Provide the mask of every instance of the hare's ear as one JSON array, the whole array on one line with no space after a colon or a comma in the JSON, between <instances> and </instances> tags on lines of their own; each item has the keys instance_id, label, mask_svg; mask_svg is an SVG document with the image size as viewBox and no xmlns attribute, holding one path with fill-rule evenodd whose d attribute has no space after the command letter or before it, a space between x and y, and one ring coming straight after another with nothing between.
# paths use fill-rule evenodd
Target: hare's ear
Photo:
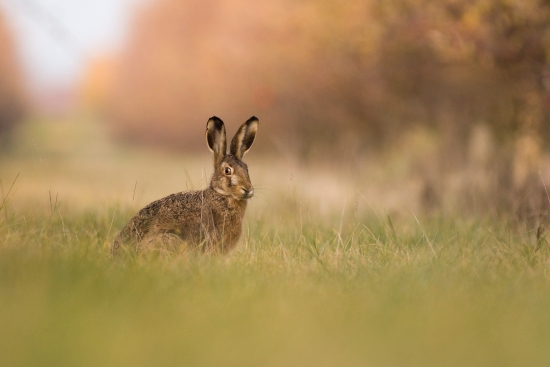
<instances>
[{"instance_id":1,"label":"hare's ear","mask_svg":"<svg viewBox=\"0 0 550 367\"><path fill-rule=\"evenodd\" d=\"M232 140L230 148L230 153L240 159L245 155L253 144L258 127L260 121L254 116L249 119L241 126Z\"/></svg>"},{"instance_id":2,"label":"hare's ear","mask_svg":"<svg viewBox=\"0 0 550 367\"><path fill-rule=\"evenodd\" d=\"M223 121L217 117L213 116L208 120L206 130L206 138L209 149L214 153L215 162L220 162L225 157L227 144L226 141L226 133Z\"/></svg>"}]
</instances>

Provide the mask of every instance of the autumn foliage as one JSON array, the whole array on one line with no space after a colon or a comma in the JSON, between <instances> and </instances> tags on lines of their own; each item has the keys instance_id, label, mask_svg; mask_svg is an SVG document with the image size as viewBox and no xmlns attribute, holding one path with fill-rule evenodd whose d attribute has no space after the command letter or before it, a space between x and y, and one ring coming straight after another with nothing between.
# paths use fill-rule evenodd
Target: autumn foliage
<instances>
[{"instance_id":1,"label":"autumn foliage","mask_svg":"<svg viewBox=\"0 0 550 367\"><path fill-rule=\"evenodd\" d=\"M548 129L550 74L548 55L550 48L550 5L540 0L435 0L269 1L261 2L218 0L161 0L144 9L135 20L131 40L122 58L115 83L109 112L119 136L182 149L196 148L206 120L215 113L234 127L253 114L261 118L266 146L275 146L304 156L325 149L328 143L334 152L351 150L358 152L387 145L418 126L435 131L458 162L463 158L472 129L479 125L488 129L498 144L531 154L543 148Z\"/></svg>"},{"instance_id":2,"label":"autumn foliage","mask_svg":"<svg viewBox=\"0 0 550 367\"><path fill-rule=\"evenodd\" d=\"M17 122L21 119L25 108L25 97L23 91L22 78L16 58L15 50L12 35L9 31L3 16L0 12L0 149L6 146L9 140L9 136Z\"/></svg>"}]
</instances>

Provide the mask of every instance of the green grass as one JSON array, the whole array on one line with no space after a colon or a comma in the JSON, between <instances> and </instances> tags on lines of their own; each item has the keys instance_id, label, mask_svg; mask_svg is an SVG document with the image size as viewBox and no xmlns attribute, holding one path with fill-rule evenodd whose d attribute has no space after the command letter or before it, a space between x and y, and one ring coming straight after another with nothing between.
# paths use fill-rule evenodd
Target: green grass
<instances>
[{"instance_id":1,"label":"green grass","mask_svg":"<svg viewBox=\"0 0 550 367\"><path fill-rule=\"evenodd\" d=\"M0 228L0 366L157 366L161 365L244 366L547 366L550 362L550 251L544 239L538 248L533 239L505 225L486 221L452 221L440 218L422 219L422 226L363 217L342 225L342 232L313 219L304 226L297 217L277 226L276 212L250 221L241 246L227 257L207 256L192 253L136 255L112 261L108 254L113 207L103 211L66 213L59 209L51 213L7 217ZM123 224L121 218L112 225L117 229Z\"/></svg>"},{"instance_id":2,"label":"green grass","mask_svg":"<svg viewBox=\"0 0 550 367\"><path fill-rule=\"evenodd\" d=\"M283 157L246 157L257 193L248 210L240 245L227 256L206 256L190 252L132 255L113 260L109 256L109 246L116 233L141 206L170 193L203 185L211 164L210 156L189 157L122 148L112 143L100 126L92 122L39 120L22 126L15 144L17 150L0 159L0 187L4 197L18 173L7 203L0 208L0 366L397 366L550 366L550 249L545 237L536 242L535 234L496 216L464 218L450 213L429 216L420 214L417 184L406 176L407 165L370 162L352 167L314 169L297 165Z\"/></svg>"}]
</instances>

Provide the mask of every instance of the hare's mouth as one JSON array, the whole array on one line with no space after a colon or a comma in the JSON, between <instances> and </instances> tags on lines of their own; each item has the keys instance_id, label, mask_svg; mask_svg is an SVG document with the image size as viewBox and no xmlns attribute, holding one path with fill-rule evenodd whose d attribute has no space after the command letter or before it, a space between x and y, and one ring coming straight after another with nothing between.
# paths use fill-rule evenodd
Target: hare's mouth
<instances>
[{"instance_id":1,"label":"hare's mouth","mask_svg":"<svg viewBox=\"0 0 550 367\"><path fill-rule=\"evenodd\" d=\"M254 193L254 189L252 188L248 190L241 188L242 196L243 199L248 199L253 197Z\"/></svg>"}]
</instances>

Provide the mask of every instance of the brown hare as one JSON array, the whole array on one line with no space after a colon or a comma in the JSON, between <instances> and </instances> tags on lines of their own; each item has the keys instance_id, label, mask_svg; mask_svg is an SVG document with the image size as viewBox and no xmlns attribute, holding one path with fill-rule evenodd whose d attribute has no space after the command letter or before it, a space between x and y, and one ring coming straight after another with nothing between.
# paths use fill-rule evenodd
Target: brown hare
<instances>
[{"instance_id":1,"label":"brown hare","mask_svg":"<svg viewBox=\"0 0 550 367\"><path fill-rule=\"evenodd\" d=\"M259 123L258 119L253 116L240 127L231 142L229 155L227 154L226 131L222 120L214 116L207 121L206 136L207 144L214 157L214 170L209 187L204 190L176 193L151 203L137 213L120 232L114 241L111 252L114 256L122 247L128 244L128 248L136 249L141 241L153 239L167 234L176 235L193 248L199 248L207 252L226 253L236 245L241 233L242 223L248 200L253 196L254 190L249 177L247 165L241 160L253 144Z\"/></svg>"}]
</instances>

